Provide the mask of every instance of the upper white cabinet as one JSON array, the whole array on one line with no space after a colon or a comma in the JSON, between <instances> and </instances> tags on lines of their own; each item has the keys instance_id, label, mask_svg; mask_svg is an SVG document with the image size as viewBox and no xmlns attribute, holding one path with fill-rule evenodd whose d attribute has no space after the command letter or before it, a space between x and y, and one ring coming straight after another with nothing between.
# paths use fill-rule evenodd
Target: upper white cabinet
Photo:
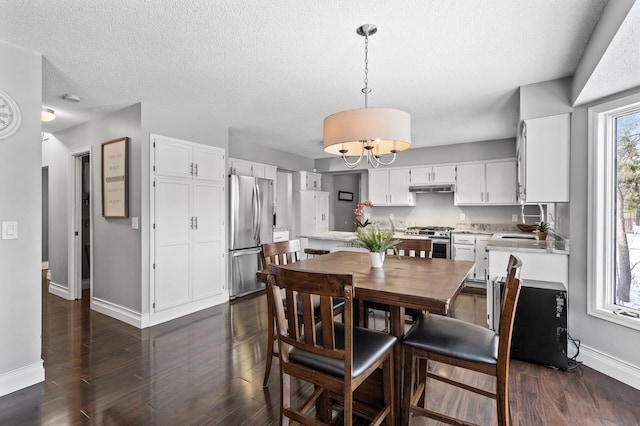
<instances>
[{"instance_id":1,"label":"upper white cabinet","mask_svg":"<svg viewBox=\"0 0 640 426\"><path fill-rule=\"evenodd\" d=\"M569 202L569 164L570 142L570 113L524 120L521 133L518 141L517 155L518 159L518 195L520 200L529 203Z\"/></svg>"},{"instance_id":2,"label":"upper white cabinet","mask_svg":"<svg viewBox=\"0 0 640 426\"><path fill-rule=\"evenodd\" d=\"M448 165L438 165L418 167L412 167L410 170L410 181L412 185L429 184L434 184L455 183L455 165L450 164Z\"/></svg>"},{"instance_id":3,"label":"upper white cabinet","mask_svg":"<svg viewBox=\"0 0 640 426\"><path fill-rule=\"evenodd\" d=\"M415 195L408 190L411 183L411 176L409 168L393 168L391 169L385 169L369 170L369 200L376 206L416 206Z\"/></svg>"},{"instance_id":4,"label":"upper white cabinet","mask_svg":"<svg viewBox=\"0 0 640 426\"><path fill-rule=\"evenodd\" d=\"M457 165L455 205L508 205L517 203L516 192L516 160L501 160L481 163L466 163Z\"/></svg>"},{"instance_id":5,"label":"upper white cabinet","mask_svg":"<svg viewBox=\"0 0 640 426\"><path fill-rule=\"evenodd\" d=\"M191 143L185 143L181 141L155 136L153 140L154 156L154 166L153 170L156 175L186 178L192 178L197 180L218 181L224 181L224 150L199 144Z\"/></svg>"},{"instance_id":6,"label":"upper white cabinet","mask_svg":"<svg viewBox=\"0 0 640 426\"><path fill-rule=\"evenodd\" d=\"M273 166L271 165L232 158L229 159L230 165L230 173L236 175L245 176L249 176L274 180L276 180L277 166Z\"/></svg>"},{"instance_id":7,"label":"upper white cabinet","mask_svg":"<svg viewBox=\"0 0 640 426\"><path fill-rule=\"evenodd\" d=\"M319 173L315 173L304 171L300 171L294 174L294 190L316 190L318 191L322 189L322 175Z\"/></svg>"}]
</instances>

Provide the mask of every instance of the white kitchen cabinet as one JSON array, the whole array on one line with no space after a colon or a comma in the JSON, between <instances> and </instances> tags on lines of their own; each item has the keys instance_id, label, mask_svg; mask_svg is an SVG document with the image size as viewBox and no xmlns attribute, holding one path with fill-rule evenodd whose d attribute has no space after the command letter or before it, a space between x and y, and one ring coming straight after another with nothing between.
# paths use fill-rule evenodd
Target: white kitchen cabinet
<instances>
[{"instance_id":1,"label":"white kitchen cabinet","mask_svg":"<svg viewBox=\"0 0 640 426\"><path fill-rule=\"evenodd\" d=\"M271 165L232 158L229 159L230 167L230 173L233 174L243 176L249 176L270 179L275 181L276 179L277 166L273 166Z\"/></svg>"},{"instance_id":2,"label":"white kitchen cabinet","mask_svg":"<svg viewBox=\"0 0 640 426\"><path fill-rule=\"evenodd\" d=\"M410 176L410 168L392 168L381 170L369 170L369 200L376 206L416 206L415 195L408 190L411 183Z\"/></svg>"},{"instance_id":3,"label":"white kitchen cabinet","mask_svg":"<svg viewBox=\"0 0 640 426\"><path fill-rule=\"evenodd\" d=\"M416 167L412 167L410 170L410 182L412 185L429 184L434 184L455 183L455 165L451 164L446 165L439 165Z\"/></svg>"},{"instance_id":4,"label":"white kitchen cabinet","mask_svg":"<svg viewBox=\"0 0 640 426\"><path fill-rule=\"evenodd\" d=\"M475 260L474 277L475 281L483 282L486 286L486 282L488 270L488 253L486 249L490 236L488 235L476 235L475 248L475 253L476 255Z\"/></svg>"},{"instance_id":5,"label":"white kitchen cabinet","mask_svg":"<svg viewBox=\"0 0 640 426\"><path fill-rule=\"evenodd\" d=\"M294 190L298 191L311 190L318 190L318 191L322 189L322 176L320 173L316 173L304 171L300 171L294 174L294 183L293 181Z\"/></svg>"},{"instance_id":6,"label":"white kitchen cabinet","mask_svg":"<svg viewBox=\"0 0 640 426\"><path fill-rule=\"evenodd\" d=\"M219 208L225 204L223 183L192 181L167 177L156 177L155 182L155 285L154 310L159 311L199 300L222 292L224 287L224 230L223 225L224 210Z\"/></svg>"},{"instance_id":7,"label":"white kitchen cabinet","mask_svg":"<svg viewBox=\"0 0 640 426\"><path fill-rule=\"evenodd\" d=\"M455 202L456 205L504 205L517 204L516 191L516 162L513 158L508 160L503 160L479 163L462 163L457 165L457 172Z\"/></svg>"},{"instance_id":8,"label":"white kitchen cabinet","mask_svg":"<svg viewBox=\"0 0 640 426\"><path fill-rule=\"evenodd\" d=\"M517 155L518 159L518 196L521 201L528 203L570 202L569 195L570 113L524 120L521 133L518 139Z\"/></svg>"},{"instance_id":9,"label":"white kitchen cabinet","mask_svg":"<svg viewBox=\"0 0 640 426\"><path fill-rule=\"evenodd\" d=\"M490 236L482 234L459 234L453 233L453 260L466 260L475 262L474 268L467 278L469 280L481 282L485 282L488 263L488 257L485 249Z\"/></svg>"},{"instance_id":10,"label":"white kitchen cabinet","mask_svg":"<svg viewBox=\"0 0 640 426\"><path fill-rule=\"evenodd\" d=\"M154 135L152 144L154 159L153 172L157 175L204 180L224 181L224 151L222 149Z\"/></svg>"},{"instance_id":11,"label":"white kitchen cabinet","mask_svg":"<svg viewBox=\"0 0 640 426\"><path fill-rule=\"evenodd\" d=\"M457 164L457 174L455 194L455 205L471 204L475 205L480 204L484 204L485 184L485 180L484 175L485 171L485 167L484 163L474 163L470 164Z\"/></svg>"},{"instance_id":12,"label":"white kitchen cabinet","mask_svg":"<svg viewBox=\"0 0 640 426\"><path fill-rule=\"evenodd\" d=\"M299 220L298 235L307 235L317 233L328 232L329 220L329 192L323 191L296 191L294 202Z\"/></svg>"},{"instance_id":13,"label":"white kitchen cabinet","mask_svg":"<svg viewBox=\"0 0 640 426\"><path fill-rule=\"evenodd\" d=\"M150 291L150 324L154 325L229 300L225 290L226 274L225 249L225 217L226 205L224 171L224 150L169 138L152 136L153 145L152 156L152 204L150 217L152 237L152 285Z\"/></svg>"}]
</instances>

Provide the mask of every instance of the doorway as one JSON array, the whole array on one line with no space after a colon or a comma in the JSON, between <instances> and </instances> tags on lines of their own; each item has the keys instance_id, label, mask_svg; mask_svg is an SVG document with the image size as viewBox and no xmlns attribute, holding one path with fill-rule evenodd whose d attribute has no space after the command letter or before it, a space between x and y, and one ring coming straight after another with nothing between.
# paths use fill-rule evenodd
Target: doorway
<instances>
[{"instance_id":1,"label":"doorway","mask_svg":"<svg viewBox=\"0 0 640 426\"><path fill-rule=\"evenodd\" d=\"M72 232L69 247L69 299L80 299L84 297L90 298L92 291L92 228L92 208L91 185L92 179L91 156L91 147L72 153L72 179L70 191L73 195L70 211Z\"/></svg>"}]
</instances>

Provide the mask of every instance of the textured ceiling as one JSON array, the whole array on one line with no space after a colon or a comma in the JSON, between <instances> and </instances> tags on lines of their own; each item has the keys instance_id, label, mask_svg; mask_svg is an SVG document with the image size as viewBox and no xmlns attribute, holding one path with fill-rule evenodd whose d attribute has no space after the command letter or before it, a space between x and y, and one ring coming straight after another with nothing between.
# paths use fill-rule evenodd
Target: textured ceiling
<instances>
[{"instance_id":1,"label":"textured ceiling","mask_svg":"<svg viewBox=\"0 0 640 426\"><path fill-rule=\"evenodd\" d=\"M354 32L364 22L378 25L378 33L369 39L369 106L405 109L412 115L413 147L418 147L514 137L518 113L518 86L565 77L573 74L606 0L538 0L324 1L277 0L268 2L229 0L150 0L146 1L114 0L4 0L0 17L0 40L43 54L43 105L54 108L59 118L42 129L54 132L140 101L185 110L230 128L230 142L249 141L313 158L326 157L321 147L323 118L337 111L363 107L364 39ZM74 105L61 99L63 93L79 94L83 102Z\"/></svg>"}]
</instances>

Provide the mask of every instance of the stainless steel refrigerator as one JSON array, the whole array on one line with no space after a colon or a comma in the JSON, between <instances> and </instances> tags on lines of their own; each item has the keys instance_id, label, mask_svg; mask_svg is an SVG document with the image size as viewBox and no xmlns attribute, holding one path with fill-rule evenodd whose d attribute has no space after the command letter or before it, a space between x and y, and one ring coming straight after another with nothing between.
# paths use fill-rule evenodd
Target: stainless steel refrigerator
<instances>
[{"instance_id":1,"label":"stainless steel refrigerator","mask_svg":"<svg viewBox=\"0 0 640 426\"><path fill-rule=\"evenodd\" d=\"M271 242L273 237L274 213L274 207L273 180L244 176L230 175L230 232L229 245L230 297L234 298L252 293L264 289L264 284L256 281L256 272L261 269L260 254L261 244Z\"/></svg>"}]
</instances>

